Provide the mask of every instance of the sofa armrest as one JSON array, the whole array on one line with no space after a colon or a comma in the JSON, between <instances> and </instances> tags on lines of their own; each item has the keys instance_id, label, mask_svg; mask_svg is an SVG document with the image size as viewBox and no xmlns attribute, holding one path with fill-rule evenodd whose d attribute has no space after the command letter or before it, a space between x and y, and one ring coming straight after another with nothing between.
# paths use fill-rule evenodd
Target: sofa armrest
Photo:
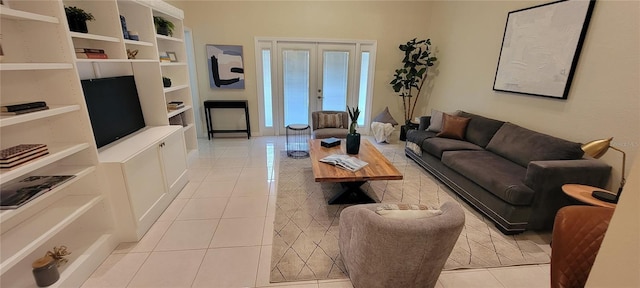
<instances>
[{"instance_id":1,"label":"sofa armrest","mask_svg":"<svg viewBox=\"0 0 640 288\"><path fill-rule=\"evenodd\" d=\"M576 160L565 160L533 161L529 163L524 183L535 192L529 224L529 227L533 229L550 229L554 220L555 215L558 209L568 205L577 204L575 200L564 194L561 187L565 184L580 184L598 187L603 187L607 184L611 171L611 167L604 162L594 159L583 159Z\"/></svg>"},{"instance_id":2,"label":"sofa armrest","mask_svg":"<svg viewBox=\"0 0 640 288\"><path fill-rule=\"evenodd\" d=\"M594 159L581 159L577 160L561 160L539 161L533 161L529 163L524 183L535 191L559 188L564 184L570 183L588 185L598 187L602 187L607 184L611 171L611 167L604 162Z\"/></svg>"},{"instance_id":3,"label":"sofa armrest","mask_svg":"<svg viewBox=\"0 0 640 288\"><path fill-rule=\"evenodd\" d=\"M419 125L418 130L425 130L429 127L430 123L430 120L431 116L421 116Z\"/></svg>"}]
</instances>

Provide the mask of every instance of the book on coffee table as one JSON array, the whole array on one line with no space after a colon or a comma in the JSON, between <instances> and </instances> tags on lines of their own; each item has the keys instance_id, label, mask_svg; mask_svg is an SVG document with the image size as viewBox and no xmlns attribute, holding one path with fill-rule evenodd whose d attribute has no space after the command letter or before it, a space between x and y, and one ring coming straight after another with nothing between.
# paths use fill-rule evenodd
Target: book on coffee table
<instances>
[{"instance_id":1,"label":"book on coffee table","mask_svg":"<svg viewBox=\"0 0 640 288\"><path fill-rule=\"evenodd\" d=\"M342 155L334 154L335 155L330 155L319 160L320 162L327 163L348 171L355 172L363 168L368 165L368 163L357 158L346 155Z\"/></svg>"}]
</instances>

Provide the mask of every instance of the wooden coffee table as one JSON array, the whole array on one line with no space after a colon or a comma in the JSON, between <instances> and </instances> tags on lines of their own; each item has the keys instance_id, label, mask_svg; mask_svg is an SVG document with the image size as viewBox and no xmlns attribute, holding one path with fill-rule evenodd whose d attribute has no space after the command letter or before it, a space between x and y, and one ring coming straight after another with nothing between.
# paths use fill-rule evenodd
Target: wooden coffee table
<instances>
[{"instance_id":1,"label":"wooden coffee table","mask_svg":"<svg viewBox=\"0 0 640 288\"><path fill-rule=\"evenodd\" d=\"M370 164L356 172L351 172L320 161L319 160L329 155L336 154L346 154L346 139L341 139L341 145L329 148L321 147L321 139L309 140L310 148L310 155L315 182L336 182L341 184L344 189L327 202L330 204L351 204L376 203L359 187L368 181L375 180L403 180L403 175L367 140L362 138L359 154L352 155Z\"/></svg>"}]
</instances>

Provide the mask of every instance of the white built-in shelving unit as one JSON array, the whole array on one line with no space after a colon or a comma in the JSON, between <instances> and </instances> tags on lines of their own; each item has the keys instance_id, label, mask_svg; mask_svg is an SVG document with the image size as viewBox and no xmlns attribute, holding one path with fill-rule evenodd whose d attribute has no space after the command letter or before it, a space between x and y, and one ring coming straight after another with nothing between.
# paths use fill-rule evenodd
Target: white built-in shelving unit
<instances>
[{"instance_id":1,"label":"white built-in shelving unit","mask_svg":"<svg viewBox=\"0 0 640 288\"><path fill-rule=\"evenodd\" d=\"M1 105L24 101L46 101L51 109L17 116L0 116L0 145L2 149L20 144L39 143L47 145L50 154L9 170L0 170L0 186L34 175L75 175L72 179L16 209L0 211L0 287L36 287L31 270L31 264L55 246L66 245L72 253L69 257L69 263L60 267L61 279L54 285L60 287L79 287L95 268L105 259L118 243L111 209L104 186L103 178L98 174L98 156L75 63L72 43L67 26L62 2L50 1L11 1L10 6L0 6L3 57L0 66L2 94L0 100Z\"/></svg>"},{"instance_id":2,"label":"white built-in shelving unit","mask_svg":"<svg viewBox=\"0 0 640 288\"><path fill-rule=\"evenodd\" d=\"M72 179L16 209L0 211L0 287L36 287L30 264L55 246L65 245L72 253L67 264L60 267L61 278L51 287L79 287L120 241L140 238L186 183L186 154L197 149L193 104L191 100L183 30L183 12L161 1L153 0L116 0L84 1L78 0L20 1L13 0L0 7L3 58L0 64L1 105L25 101L46 101L50 109L16 116L0 116L0 149L20 144L39 143L48 145L50 154L9 170L0 170L0 186L34 175L76 175ZM80 80L134 74L147 129L100 149L96 147ZM127 185L148 185L143 182L128 183L121 179L112 179L117 167L122 167L123 173L138 173L126 167L150 160L157 161L162 173L148 174L158 179L149 183L161 183L162 191L159 195L145 196L144 201L157 198L157 203L147 208L146 202L136 202L131 189L120 189ZM75 6L93 14L96 20L88 22L89 33L69 32L64 6ZM170 37L156 34L152 16L161 16L175 23L174 35ZM74 48L104 49L110 59L76 59ZM119 15L125 16L128 30L139 32L139 41L124 39ZM161 63L158 55L167 51L176 52L178 62ZM166 103L181 100L186 107L168 112ZM169 126L169 117L181 116L183 127ZM143 221L128 218L121 215L139 215L141 209L148 209ZM171 78L173 86L166 88L162 85L162 76ZM127 49L139 51L135 59L127 59ZM123 156L121 161L107 156L113 153ZM135 158L148 160L135 162Z\"/></svg>"},{"instance_id":3,"label":"white built-in shelving unit","mask_svg":"<svg viewBox=\"0 0 640 288\"><path fill-rule=\"evenodd\" d=\"M86 79L126 75L134 75L147 126L158 126L169 125L169 118L175 115L174 111L167 111L166 103L173 101L182 101L186 106L193 107L190 91L183 27L183 12L161 1L110 0L102 1L71 1L63 0L64 5L78 7L92 13L97 20L88 22L88 33L69 32L75 48L84 48L103 49L110 59L76 59L81 79ZM172 36L157 35L152 17L160 16L174 23L175 28ZM197 150L196 129L184 129L187 153ZM120 14L125 18L128 31L136 31L140 37L138 41L124 38L120 22ZM194 127L194 113L191 108L182 110L183 127ZM175 52L178 62L159 62L159 56L167 52ZM164 88L161 81L163 76L172 79L172 87ZM127 59L127 50L138 51L135 59Z\"/></svg>"}]
</instances>

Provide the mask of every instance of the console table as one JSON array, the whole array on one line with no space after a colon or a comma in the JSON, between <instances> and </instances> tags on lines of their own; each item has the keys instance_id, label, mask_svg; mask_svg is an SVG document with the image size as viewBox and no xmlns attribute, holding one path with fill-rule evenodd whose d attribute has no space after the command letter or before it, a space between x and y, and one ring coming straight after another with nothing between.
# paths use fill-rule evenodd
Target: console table
<instances>
[{"instance_id":1,"label":"console table","mask_svg":"<svg viewBox=\"0 0 640 288\"><path fill-rule=\"evenodd\" d=\"M251 136L249 115L248 102L247 100L205 100L204 103L205 115L207 123L207 127L208 137L209 141L213 136L213 133L228 133L247 132L247 137L249 140ZM245 113L246 130L214 130L213 127L211 112L211 109L235 109L243 108Z\"/></svg>"}]
</instances>

